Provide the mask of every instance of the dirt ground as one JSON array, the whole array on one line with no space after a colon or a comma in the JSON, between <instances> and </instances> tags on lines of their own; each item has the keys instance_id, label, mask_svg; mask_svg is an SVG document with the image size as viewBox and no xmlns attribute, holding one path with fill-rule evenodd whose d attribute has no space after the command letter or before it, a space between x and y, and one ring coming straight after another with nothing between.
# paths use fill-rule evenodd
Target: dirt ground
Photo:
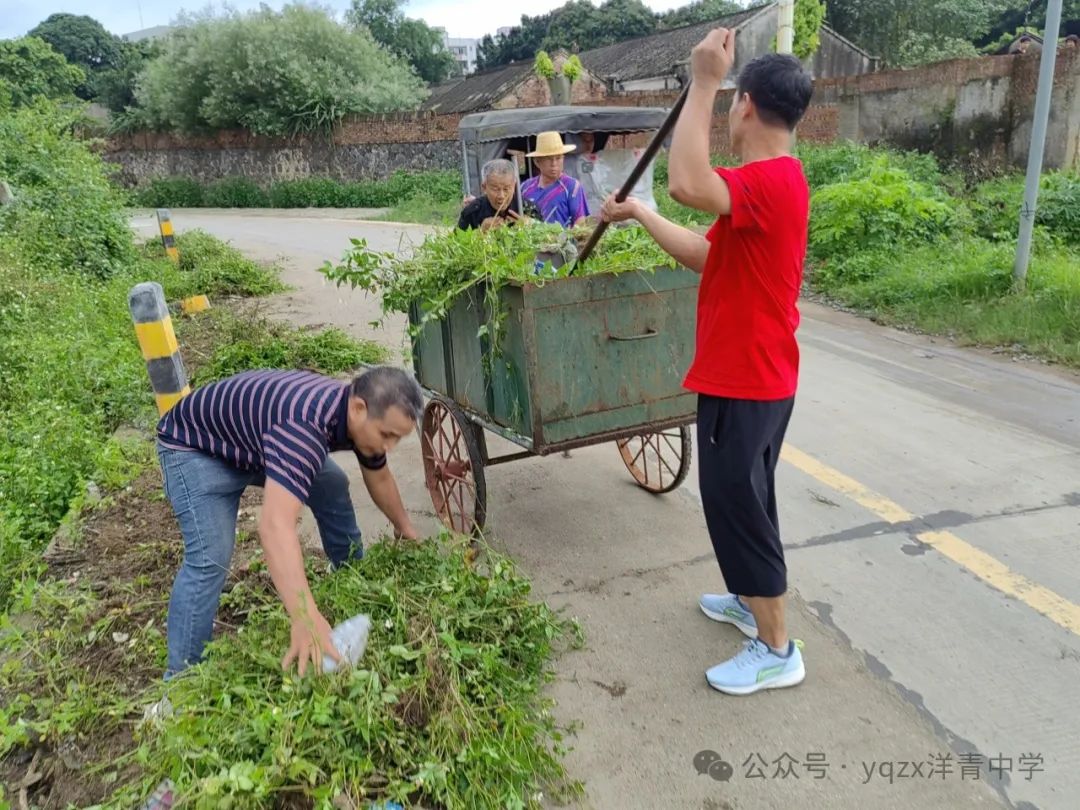
<instances>
[{"instance_id":1,"label":"dirt ground","mask_svg":"<svg viewBox=\"0 0 1080 810\"><path fill-rule=\"evenodd\" d=\"M68 584L73 594L88 591L95 597L77 602L92 606L75 624L81 628L105 628L86 643L76 647L69 663L90 681L116 693L136 697L161 676L164 662L137 653L125 642L150 625L164 633L167 603L172 581L182 560L182 542L174 514L163 493L160 470L154 464L118 493L111 493L84 513L76 530L59 535L44 554L47 565L44 580ZM46 809L89 806L104 799L111 790L91 769L95 763L105 763L131 750L133 729L142 718L135 703L132 714L104 727L94 737L40 740L0 762L0 782L13 802ZM250 575L247 566L257 545L254 532L258 490L246 492L241 503L237 552L226 591ZM242 619L223 607L214 631L224 634L233 630ZM20 617L25 626L39 620L52 628L53 620L39 612ZM135 771L122 768L118 781ZM48 684L38 683L44 695Z\"/></svg>"}]
</instances>

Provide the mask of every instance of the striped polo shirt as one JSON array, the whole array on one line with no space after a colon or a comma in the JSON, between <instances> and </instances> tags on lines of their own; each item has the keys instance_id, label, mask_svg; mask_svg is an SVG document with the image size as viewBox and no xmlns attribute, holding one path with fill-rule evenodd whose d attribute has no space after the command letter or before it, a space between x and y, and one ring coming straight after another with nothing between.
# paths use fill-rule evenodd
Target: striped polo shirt
<instances>
[{"instance_id":1,"label":"striped polo shirt","mask_svg":"<svg viewBox=\"0 0 1080 810\"><path fill-rule=\"evenodd\" d=\"M567 228L572 227L578 219L589 216L590 212L583 187L579 181L563 173L558 181L546 187L541 187L539 175L532 177L521 186L521 194L524 199L536 204L545 223L557 223Z\"/></svg>"},{"instance_id":2,"label":"striped polo shirt","mask_svg":"<svg viewBox=\"0 0 1080 810\"><path fill-rule=\"evenodd\" d=\"M307 371L258 370L246 372L203 386L182 399L160 419L157 429L158 442L167 449L202 451L239 469L264 472L267 478L280 484L305 503L313 483L331 451L352 450L363 467L380 470L386 463L385 453L369 458L356 449L346 431L350 384Z\"/></svg>"}]
</instances>

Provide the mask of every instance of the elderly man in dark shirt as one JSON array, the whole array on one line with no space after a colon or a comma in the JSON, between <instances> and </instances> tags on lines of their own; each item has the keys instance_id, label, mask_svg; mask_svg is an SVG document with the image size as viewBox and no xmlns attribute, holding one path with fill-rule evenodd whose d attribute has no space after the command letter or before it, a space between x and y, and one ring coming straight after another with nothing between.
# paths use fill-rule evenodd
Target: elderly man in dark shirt
<instances>
[{"instance_id":1,"label":"elderly man in dark shirt","mask_svg":"<svg viewBox=\"0 0 1080 810\"><path fill-rule=\"evenodd\" d=\"M482 196L469 200L461 211L457 227L463 230L479 228L483 231L509 223L513 224L528 219L531 213L527 204L524 216L518 207L517 186L517 172L513 163L505 159L494 159L485 164L482 170Z\"/></svg>"}]
</instances>

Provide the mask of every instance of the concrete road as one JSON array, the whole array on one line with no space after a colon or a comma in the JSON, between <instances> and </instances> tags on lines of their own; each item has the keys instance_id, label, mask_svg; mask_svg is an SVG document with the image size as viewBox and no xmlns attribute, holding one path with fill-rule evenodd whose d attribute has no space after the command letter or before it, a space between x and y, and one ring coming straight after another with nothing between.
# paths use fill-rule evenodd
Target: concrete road
<instances>
[{"instance_id":1,"label":"concrete road","mask_svg":"<svg viewBox=\"0 0 1080 810\"><path fill-rule=\"evenodd\" d=\"M779 475L782 520L791 576L791 629L805 644L808 679L798 688L736 699L711 691L703 671L738 650L739 632L706 620L695 607L699 592L724 588L706 534L694 477L670 496L652 497L633 486L612 444L488 469L491 536L533 576L539 595L583 620L588 647L562 657L553 689L561 719L581 722L568 763L572 776L585 780L590 808L888 808L1035 807L1051 810L1080 807L1080 494L1080 377L891 330L811 304L803 304L801 388ZM347 217L276 217L175 211L177 229L204 228L259 258L283 258L293 292L277 300L277 311L299 323L331 323L402 350L407 343L400 318L378 332L367 324L379 314L376 300L325 285L313 268L342 254L350 237L363 236L377 249L405 249L425 228L363 223ZM435 526L423 480L418 441L412 438L393 461L408 504L431 528ZM697 771L694 755L709 750L732 765L726 781ZM386 526L361 487L355 489L362 526L370 537ZM152 219L139 218L135 226L152 234Z\"/></svg>"}]
</instances>

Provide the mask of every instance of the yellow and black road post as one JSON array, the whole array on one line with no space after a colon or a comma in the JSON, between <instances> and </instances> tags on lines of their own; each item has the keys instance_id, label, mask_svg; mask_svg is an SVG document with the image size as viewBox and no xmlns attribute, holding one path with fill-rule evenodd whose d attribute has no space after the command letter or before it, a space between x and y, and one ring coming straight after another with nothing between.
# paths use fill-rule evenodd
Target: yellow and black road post
<instances>
[{"instance_id":1,"label":"yellow and black road post","mask_svg":"<svg viewBox=\"0 0 1080 810\"><path fill-rule=\"evenodd\" d=\"M179 251L176 245L175 234L171 220L170 210L160 207L156 212L161 238L166 254L170 260L179 266L180 258ZM180 306L184 314L191 315L204 311L211 307L208 298L204 293L186 298L180 301Z\"/></svg>"},{"instance_id":2,"label":"yellow and black road post","mask_svg":"<svg viewBox=\"0 0 1080 810\"><path fill-rule=\"evenodd\" d=\"M156 282L143 282L133 287L129 294L129 308L155 396L159 415L163 415L183 397L190 393L186 372L180 354L163 288Z\"/></svg>"},{"instance_id":3,"label":"yellow and black road post","mask_svg":"<svg viewBox=\"0 0 1080 810\"><path fill-rule=\"evenodd\" d=\"M179 264L179 252L175 243L175 235L169 210L162 208L156 210L160 234L166 254L174 263Z\"/></svg>"}]
</instances>

